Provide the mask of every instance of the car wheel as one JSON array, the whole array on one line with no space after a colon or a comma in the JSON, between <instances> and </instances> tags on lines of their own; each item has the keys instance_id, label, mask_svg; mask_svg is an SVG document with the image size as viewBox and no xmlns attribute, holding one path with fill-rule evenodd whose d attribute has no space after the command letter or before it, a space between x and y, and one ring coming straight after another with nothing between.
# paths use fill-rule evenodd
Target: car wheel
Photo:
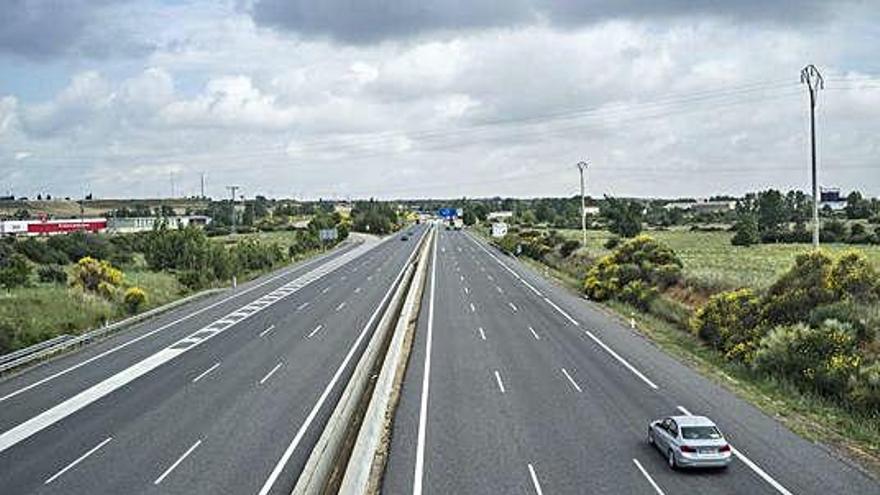
<instances>
[{"instance_id":1,"label":"car wheel","mask_svg":"<svg viewBox=\"0 0 880 495\"><path fill-rule=\"evenodd\" d=\"M676 463L674 452L671 448L668 451L667 458L668 464L671 469L675 470L677 466Z\"/></svg>"}]
</instances>

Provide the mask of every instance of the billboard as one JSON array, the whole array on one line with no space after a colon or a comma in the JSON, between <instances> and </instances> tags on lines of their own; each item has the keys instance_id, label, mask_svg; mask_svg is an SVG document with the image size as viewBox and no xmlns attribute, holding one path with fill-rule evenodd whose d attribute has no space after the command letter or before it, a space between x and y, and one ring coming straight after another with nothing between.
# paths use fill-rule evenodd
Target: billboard
<instances>
[{"instance_id":1,"label":"billboard","mask_svg":"<svg viewBox=\"0 0 880 495\"><path fill-rule=\"evenodd\" d=\"M319 237L321 241L332 241L337 239L338 235L337 228L331 229L319 229Z\"/></svg>"}]
</instances>

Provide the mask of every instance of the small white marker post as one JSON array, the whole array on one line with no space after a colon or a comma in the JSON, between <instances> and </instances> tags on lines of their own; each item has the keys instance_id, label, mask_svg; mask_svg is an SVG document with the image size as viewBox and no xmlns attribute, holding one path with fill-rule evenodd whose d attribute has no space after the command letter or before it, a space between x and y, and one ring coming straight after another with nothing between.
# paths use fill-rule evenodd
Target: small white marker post
<instances>
[{"instance_id":1,"label":"small white marker post","mask_svg":"<svg viewBox=\"0 0 880 495\"><path fill-rule=\"evenodd\" d=\"M234 290L237 286L237 279L235 275L233 275L232 278L232 287Z\"/></svg>"},{"instance_id":2,"label":"small white marker post","mask_svg":"<svg viewBox=\"0 0 880 495\"><path fill-rule=\"evenodd\" d=\"M630 323L631 329L635 329L635 322L634 313L631 313Z\"/></svg>"}]
</instances>

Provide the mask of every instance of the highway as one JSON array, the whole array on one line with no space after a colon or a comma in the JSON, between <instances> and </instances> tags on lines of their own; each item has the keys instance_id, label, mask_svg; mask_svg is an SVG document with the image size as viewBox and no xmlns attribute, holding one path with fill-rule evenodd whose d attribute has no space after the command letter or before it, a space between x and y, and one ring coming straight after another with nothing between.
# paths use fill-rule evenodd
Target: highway
<instances>
[{"instance_id":1,"label":"highway","mask_svg":"<svg viewBox=\"0 0 880 495\"><path fill-rule=\"evenodd\" d=\"M434 265L421 309L417 332L392 433L391 453L383 482L383 494L680 494L880 494L880 484L853 465L832 455L822 446L808 442L723 388L673 359L628 326L566 290L551 283L515 259L501 254L469 233L443 230L438 237ZM735 449L735 459L726 471L674 472L667 467L661 454L645 442L649 420L684 413L707 415L717 422Z\"/></svg>"},{"instance_id":2,"label":"highway","mask_svg":"<svg viewBox=\"0 0 880 495\"><path fill-rule=\"evenodd\" d=\"M384 240L347 245L316 259L280 270L217 296L180 307L77 352L57 358L0 381L0 491L4 494L132 494L136 493L273 494L289 492L368 337L391 288L425 230L418 227L418 235L404 243L395 235Z\"/></svg>"}]
</instances>

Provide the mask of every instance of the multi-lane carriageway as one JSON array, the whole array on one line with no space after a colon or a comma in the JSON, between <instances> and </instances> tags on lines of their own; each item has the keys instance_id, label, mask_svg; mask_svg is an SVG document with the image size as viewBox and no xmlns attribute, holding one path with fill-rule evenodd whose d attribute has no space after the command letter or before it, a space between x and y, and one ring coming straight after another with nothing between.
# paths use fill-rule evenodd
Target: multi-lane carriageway
<instances>
[{"instance_id":1,"label":"multi-lane carriageway","mask_svg":"<svg viewBox=\"0 0 880 495\"><path fill-rule=\"evenodd\" d=\"M419 318L416 337L393 429L391 455L384 476L383 492L397 494L749 494L880 494L880 483L818 445L802 439L723 388L671 358L634 331L568 291L555 286L513 258L503 255L467 232L441 231ZM647 422L659 416L688 413L709 415L722 427L735 450L735 459L726 471L671 472L660 454L646 443Z\"/></svg>"},{"instance_id":2,"label":"multi-lane carriageway","mask_svg":"<svg viewBox=\"0 0 880 495\"><path fill-rule=\"evenodd\" d=\"M142 493L227 494L289 493L366 340L389 289L414 251L417 238L404 243L393 237L385 241L350 245L323 257L239 286L235 291L175 310L91 347L44 364L0 382L0 490L1 494L127 494Z\"/></svg>"},{"instance_id":3,"label":"multi-lane carriageway","mask_svg":"<svg viewBox=\"0 0 880 495\"><path fill-rule=\"evenodd\" d=\"M625 326L465 232L439 231L393 434L382 491L393 494L538 493L659 493L878 494L880 485L858 469L788 431L773 420L665 354ZM391 239L350 245L322 257L260 278L233 291L180 308L76 353L57 358L0 382L0 493L199 493L261 494L289 492L363 348L391 288L418 242ZM737 458L726 472L672 473L644 440L648 419L686 411L712 416L723 427L737 451Z\"/></svg>"}]
</instances>

